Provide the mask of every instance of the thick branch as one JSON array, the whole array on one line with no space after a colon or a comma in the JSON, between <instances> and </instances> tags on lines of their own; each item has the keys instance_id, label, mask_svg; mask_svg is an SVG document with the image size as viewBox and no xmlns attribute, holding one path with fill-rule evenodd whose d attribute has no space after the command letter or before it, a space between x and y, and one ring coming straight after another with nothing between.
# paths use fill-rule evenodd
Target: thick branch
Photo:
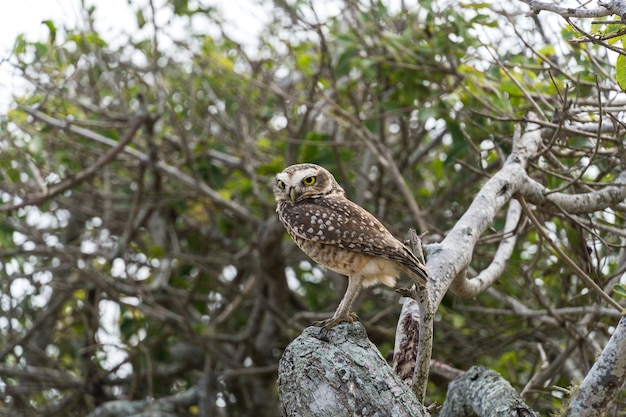
<instances>
[{"instance_id":1,"label":"thick branch","mask_svg":"<svg viewBox=\"0 0 626 417\"><path fill-rule=\"evenodd\" d=\"M527 201L531 202L537 205L553 204L562 210L573 214L593 212L617 205L626 199L626 171L622 171L611 184L600 190L594 192L575 194L555 193L551 193L550 190L541 184L529 178L520 191Z\"/></svg>"},{"instance_id":2,"label":"thick branch","mask_svg":"<svg viewBox=\"0 0 626 417\"><path fill-rule=\"evenodd\" d=\"M517 200L511 200L509 204L505 225L502 233L506 236L502 239L490 265L476 276L470 279L465 279L459 278L453 281L451 288L457 295L468 298L474 297L495 283L505 269L506 263L510 258L513 252L517 238L516 230L522 211L521 206Z\"/></svg>"},{"instance_id":3,"label":"thick branch","mask_svg":"<svg viewBox=\"0 0 626 417\"><path fill-rule=\"evenodd\" d=\"M538 416L524 402L508 382L497 373L482 367L472 367L470 370L450 383L447 396L439 416L444 417L486 416L493 417L529 417Z\"/></svg>"},{"instance_id":4,"label":"thick branch","mask_svg":"<svg viewBox=\"0 0 626 417\"><path fill-rule=\"evenodd\" d=\"M549 11L558 14L563 17L590 18L604 17L616 13L612 11L613 7L609 7L608 3L622 3L612 1L607 3L602 7L591 9L580 7L573 8L571 7L564 7L560 6L556 3L550 3L532 0L520 0L529 5L533 13L537 14L542 11Z\"/></svg>"},{"instance_id":5,"label":"thick branch","mask_svg":"<svg viewBox=\"0 0 626 417\"><path fill-rule=\"evenodd\" d=\"M583 381L576 395L572 398L567 415L569 417L598 417L606 415L609 406L621 390L626 379L626 317L622 317L611 338L599 357Z\"/></svg>"},{"instance_id":6,"label":"thick branch","mask_svg":"<svg viewBox=\"0 0 626 417\"><path fill-rule=\"evenodd\" d=\"M309 327L287 347L279 363L279 393L283 407L282 416L332 416L337 417L358 415L410 416L425 416L429 415L410 390L397 376L382 357L375 346L368 340L364 327L358 323L343 323L330 330L317 327Z\"/></svg>"},{"instance_id":7,"label":"thick branch","mask_svg":"<svg viewBox=\"0 0 626 417\"><path fill-rule=\"evenodd\" d=\"M605 2L601 1L597 1L599 5L606 8L609 13L618 15L622 21L626 21L626 2L622 0L611 0Z\"/></svg>"},{"instance_id":8,"label":"thick branch","mask_svg":"<svg viewBox=\"0 0 626 417\"><path fill-rule=\"evenodd\" d=\"M528 177L525 170L529 160L536 154L542 141L541 131L536 124L529 124L526 132L518 140L514 141L513 151L506 161L502 169L484 184L468 209L445 238L439 245L432 245L426 248L429 256L427 265L431 274L434 279L430 281L429 290L433 306L437 307L453 280L457 278L469 265L474 248L481 235L492 225L496 215L510 200L513 194L522 188Z\"/></svg>"},{"instance_id":9,"label":"thick branch","mask_svg":"<svg viewBox=\"0 0 626 417\"><path fill-rule=\"evenodd\" d=\"M151 398L144 400L131 401L123 400L110 401L103 404L91 412L87 417L123 417L132 415L137 417L150 416L174 416L178 415L177 410L178 407L189 407L197 402L198 394L195 386L185 391L178 394L160 398L155 400Z\"/></svg>"},{"instance_id":10,"label":"thick branch","mask_svg":"<svg viewBox=\"0 0 626 417\"><path fill-rule=\"evenodd\" d=\"M403 313L401 316L396 329L396 334L394 346L393 363L393 369L404 382L406 385L411 386L413 381L413 375L415 374L416 360L418 353L420 312L418 304L412 299L407 299L403 308Z\"/></svg>"},{"instance_id":11,"label":"thick branch","mask_svg":"<svg viewBox=\"0 0 626 417\"><path fill-rule=\"evenodd\" d=\"M425 393L428 380L428 367L432 353L432 341L435 313L443 297L455 279L465 279L463 273L469 265L474 248L480 237L493 223L496 215L501 209L521 187L527 178L525 168L531 158L535 156L542 142L541 131L535 123L529 123L526 133L513 142L513 151L500 171L493 176L482 188L468 209L441 243L427 247L428 257L427 267L431 278L427 290L428 308L424 309L424 303L420 307L420 324L418 354L414 376L414 390L419 399ZM415 300L410 299L404 305L398 323L406 323L405 315L412 316Z\"/></svg>"}]
</instances>

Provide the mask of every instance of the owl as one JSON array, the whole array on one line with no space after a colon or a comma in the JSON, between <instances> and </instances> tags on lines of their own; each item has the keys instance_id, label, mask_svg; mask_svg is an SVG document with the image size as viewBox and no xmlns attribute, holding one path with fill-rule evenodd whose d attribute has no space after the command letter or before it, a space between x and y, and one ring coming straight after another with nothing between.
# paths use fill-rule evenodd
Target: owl
<instances>
[{"instance_id":1,"label":"owl","mask_svg":"<svg viewBox=\"0 0 626 417\"><path fill-rule=\"evenodd\" d=\"M428 276L426 267L370 213L347 198L343 189L328 170L318 165L306 163L289 166L277 175L273 191L277 205L276 210L279 218L298 247L317 263L348 277L348 284L346 292L333 316L326 320L315 322L314 325L329 329L342 322L351 322L358 319L350 310L362 287L372 285L379 282L392 287L401 272L410 276L414 281L422 286L427 286Z\"/></svg>"}]
</instances>

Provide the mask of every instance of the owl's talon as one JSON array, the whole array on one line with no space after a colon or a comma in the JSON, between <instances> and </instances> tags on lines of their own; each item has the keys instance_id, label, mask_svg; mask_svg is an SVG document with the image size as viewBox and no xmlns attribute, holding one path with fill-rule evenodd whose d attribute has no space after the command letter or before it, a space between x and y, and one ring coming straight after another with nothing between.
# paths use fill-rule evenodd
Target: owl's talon
<instances>
[{"instance_id":1,"label":"owl's talon","mask_svg":"<svg viewBox=\"0 0 626 417\"><path fill-rule=\"evenodd\" d=\"M328 319L324 320L318 321L313 322L312 325L316 327L323 327L327 330L329 330L341 323L344 322L352 323L359 320L358 316L354 313L348 313L348 315L341 317L332 317Z\"/></svg>"}]
</instances>

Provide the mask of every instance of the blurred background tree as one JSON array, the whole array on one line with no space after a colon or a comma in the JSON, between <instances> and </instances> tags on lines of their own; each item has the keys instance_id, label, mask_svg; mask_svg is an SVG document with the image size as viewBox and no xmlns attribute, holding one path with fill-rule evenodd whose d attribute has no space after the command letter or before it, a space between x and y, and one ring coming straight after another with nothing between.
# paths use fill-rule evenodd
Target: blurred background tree
<instances>
[{"instance_id":1,"label":"blurred background tree","mask_svg":"<svg viewBox=\"0 0 626 417\"><path fill-rule=\"evenodd\" d=\"M531 110L556 131L530 169L533 178L553 190L578 193L612 181L624 168L624 95L616 81L623 55L580 39L580 29L603 34L616 30L608 23L578 22L576 27L544 14L528 16L526 5L482 2L421 1L417 6L391 5L387 1L277 2L257 41L242 45L230 36L218 9L183 0L169 0L156 5L136 6L137 33L112 40L95 30L93 8L84 9L86 28L64 28L49 20L50 38L31 42L19 36L9 63L33 88L17 93L9 112L0 121L0 415L48 416L127 415L156 410L167 416L276 416L280 408L276 391L277 363L285 346L314 320L328 317L340 299L346 280L315 265L295 247L275 218L271 186L273 175L289 164L306 161L321 164L334 173L351 198L379 217L398 238L412 227L427 233L426 243L439 241L465 210L483 181L499 169L510 150L515 128ZM528 221L521 221L514 253L498 284L469 301L448 294L439 309L433 358L463 370L478 363L502 373L538 411L561 407L568 386L583 378L617 322L620 313L607 307L547 245ZM624 205L575 217L548 205L534 208L553 240L610 294L626 271ZM398 294L376 286L363 292L356 307L371 339L385 355L391 350L400 306ZM476 272L488 265L501 238L500 228L483 238L472 258ZM443 401L448 380L434 373L427 401ZM172 26L187 28L182 37L171 35ZM617 416L624 403L621 396L612 413ZM605 42L620 48L621 36Z\"/></svg>"}]
</instances>

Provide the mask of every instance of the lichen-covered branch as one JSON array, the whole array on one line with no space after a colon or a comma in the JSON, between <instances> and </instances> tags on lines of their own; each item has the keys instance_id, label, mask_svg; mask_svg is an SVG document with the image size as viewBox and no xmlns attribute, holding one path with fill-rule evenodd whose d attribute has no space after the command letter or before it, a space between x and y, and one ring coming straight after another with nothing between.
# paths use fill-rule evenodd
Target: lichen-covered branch
<instances>
[{"instance_id":1,"label":"lichen-covered branch","mask_svg":"<svg viewBox=\"0 0 626 417\"><path fill-rule=\"evenodd\" d=\"M497 214L510 200L514 193L520 191L528 178L525 170L529 160L535 156L542 142L541 131L536 124L532 123L527 126L526 132L514 142L513 151L506 161L502 169L486 182L467 210L440 244L427 246L428 261L427 265L433 278L430 283L429 290L433 307L437 306L454 279L461 276L461 274L469 265L474 248L479 238L492 224Z\"/></svg>"},{"instance_id":2,"label":"lichen-covered branch","mask_svg":"<svg viewBox=\"0 0 626 417\"><path fill-rule=\"evenodd\" d=\"M566 212L573 214L593 212L617 205L626 199L626 171L623 171L609 184L604 188L593 192L574 194L569 194L556 192L552 192L546 187L530 178L525 183L522 188L521 192L528 201L538 205L546 205L551 204Z\"/></svg>"},{"instance_id":3,"label":"lichen-covered branch","mask_svg":"<svg viewBox=\"0 0 626 417\"><path fill-rule=\"evenodd\" d=\"M178 394L156 399L149 398L145 400L130 401L126 400L119 400L107 402L93 410L87 417L119 417L132 415L136 417L151 416L173 417L178 415L177 410L178 407L188 407L194 404L197 400L198 393L196 387L191 388Z\"/></svg>"},{"instance_id":4,"label":"lichen-covered branch","mask_svg":"<svg viewBox=\"0 0 626 417\"><path fill-rule=\"evenodd\" d=\"M510 384L496 372L482 367L472 367L470 370L450 383L447 396L439 415L441 417L487 416L492 417L533 417L538 415L527 406Z\"/></svg>"},{"instance_id":5,"label":"lichen-covered branch","mask_svg":"<svg viewBox=\"0 0 626 417\"><path fill-rule=\"evenodd\" d=\"M619 9L619 4L624 2L617 1L613 1L602 3L601 7L594 8L576 7L564 7L557 4L559 3L551 3L533 0L520 0L529 5L533 13L539 13L542 11L547 11L555 13L563 17L590 18L604 17L615 13L613 10Z\"/></svg>"},{"instance_id":6,"label":"lichen-covered branch","mask_svg":"<svg viewBox=\"0 0 626 417\"><path fill-rule=\"evenodd\" d=\"M410 337L398 338L397 342L411 342L411 349L397 354L404 365L395 368L405 372L406 364L410 362L407 352L420 351L415 367L414 381L417 385L415 391L418 398L422 398L429 375L419 364L430 363L431 332L426 330L433 328L432 316L448 288L452 288L460 296L475 296L493 284L499 277L515 243L514 234L502 241L491 265L475 278L466 278L465 271L469 265L474 248L483 232L492 225L496 215L504 205L510 202L510 207L503 233L513 234L521 214L520 204L511 198L515 192L538 204L551 204L566 212L575 213L588 213L619 204L626 198L626 172L622 173L613 181L597 191L579 194L553 193L529 177L526 170L529 161L541 151L543 129L539 129L537 124L529 123L524 134L514 140L512 152L502 169L487 181L468 209L441 243L427 246L428 260L427 264L431 278L428 290L431 308L426 312L422 306L420 317L421 322L419 331L410 332L405 329L411 323L415 323L417 301L410 299L404 304L397 331L420 336L417 348ZM396 352L401 349L396 345Z\"/></svg>"},{"instance_id":7,"label":"lichen-covered branch","mask_svg":"<svg viewBox=\"0 0 626 417\"><path fill-rule=\"evenodd\" d=\"M279 363L279 393L283 407L282 416L300 416L305 417L322 416L345 417L357 415L381 415L398 417L409 416L425 416L430 415L409 389L393 371L367 337L364 327L358 323L343 323L330 330L317 327L309 327L287 347Z\"/></svg>"},{"instance_id":8,"label":"lichen-covered branch","mask_svg":"<svg viewBox=\"0 0 626 417\"><path fill-rule=\"evenodd\" d=\"M626 379L626 317L622 317L620 321L608 343L586 376L577 392L571 400L567 417L598 417L606 415L609 406L623 387Z\"/></svg>"}]
</instances>

